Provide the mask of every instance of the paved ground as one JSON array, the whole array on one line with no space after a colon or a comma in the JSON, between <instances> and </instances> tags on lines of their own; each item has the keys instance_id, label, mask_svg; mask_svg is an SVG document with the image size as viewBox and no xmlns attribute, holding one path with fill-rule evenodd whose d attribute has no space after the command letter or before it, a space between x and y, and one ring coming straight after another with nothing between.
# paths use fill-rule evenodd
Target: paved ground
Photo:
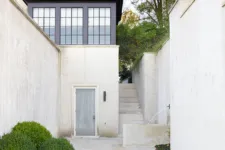
<instances>
[{"instance_id":1,"label":"paved ground","mask_svg":"<svg viewBox=\"0 0 225 150\"><path fill-rule=\"evenodd\" d=\"M122 147L122 138L71 138L70 141L73 145L76 150L155 150L155 149L151 147L139 146L125 147L127 148Z\"/></svg>"}]
</instances>

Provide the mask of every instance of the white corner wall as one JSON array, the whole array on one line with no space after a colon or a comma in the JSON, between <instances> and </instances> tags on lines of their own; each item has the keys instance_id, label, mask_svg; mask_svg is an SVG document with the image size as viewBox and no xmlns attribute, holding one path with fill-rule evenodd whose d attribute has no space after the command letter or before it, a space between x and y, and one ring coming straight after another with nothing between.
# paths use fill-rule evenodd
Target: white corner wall
<instances>
[{"instance_id":1,"label":"white corner wall","mask_svg":"<svg viewBox=\"0 0 225 150\"><path fill-rule=\"evenodd\" d=\"M61 46L62 52L62 61L61 65L62 69L61 82L61 100L60 131L60 135L67 136L74 136L74 129L76 120L75 117L75 98L73 95L74 90L73 89L74 86L97 86L98 90L96 103L98 107L96 111L97 127L98 136L111 137L117 136L118 132L119 103L119 91L118 86L119 80L118 71L119 73L118 55L119 47L114 45L108 46L104 45L100 46L89 45L91 46ZM107 98L106 102L103 102L103 91L107 91Z\"/></svg>"},{"instance_id":2,"label":"white corner wall","mask_svg":"<svg viewBox=\"0 0 225 150\"><path fill-rule=\"evenodd\" d=\"M170 17L171 36L170 40L171 60L171 122L171 150L206 150L219 149L224 150L225 146L224 142L225 136L225 41L225 31L224 33L225 26L224 22L225 20L224 7L222 7L222 0L197 0L189 8L183 17L179 16L180 12L184 6L183 1L179 1L171 12Z\"/></svg>"},{"instance_id":3,"label":"white corner wall","mask_svg":"<svg viewBox=\"0 0 225 150\"><path fill-rule=\"evenodd\" d=\"M0 136L9 132L14 125L22 121L35 121L39 122L50 130L53 135L57 137L58 131L58 118L57 111L59 94L58 96L59 80L59 52L37 29L12 3L8 0L0 0L0 51L1 52L0 57Z\"/></svg>"},{"instance_id":4,"label":"white corner wall","mask_svg":"<svg viewBox=\"0 0 225 150\"><path fill-rule=\"evenodd\" d=\"M137 91L139 101L140 101L141 106L143 113L145 123L146 122L150 121L157 111L157 98L156 100L157 95L156 90L156 54L154 53L144 53L143 57L135 68L132 73L132 77L133 83L135 83Z\"/></svg>"}]
</instances>

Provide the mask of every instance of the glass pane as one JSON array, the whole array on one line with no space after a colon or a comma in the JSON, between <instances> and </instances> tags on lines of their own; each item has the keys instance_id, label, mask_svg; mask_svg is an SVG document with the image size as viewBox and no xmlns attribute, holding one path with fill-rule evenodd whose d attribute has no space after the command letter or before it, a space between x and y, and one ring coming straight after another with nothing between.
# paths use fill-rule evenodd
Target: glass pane
<instances>
[{"instance_id":1,"label":"glass pane","mask_svg":"<svg viewBox=\"0 0 225 150\"><path fill-rule=\"evenodd\" d=\"M93 18L89 18L89 26L93 26L94 25L94 21Z\"/></svg>"},{"instance_id":2,"label":"glass pane","mask_svg":"<svg viewBox=\"0 0 225 150\"><path fill-rule=\"evenodd\" d=\"M77 31L78 33L78 28L76 27L72 27L72 33L73 35L77 35L78 34Z\"/></svg>"},{"instance_id":3,"label":"glass pane","mask_svg":"<svg viewBox=\"0 0 225 150\"><path fill-rule=\"evenodd\" d=\"M110 18L106 18L106 25L110 25Z\"/></svg>"},{"instance_id":4,"label":"glass pane","mask_svg":"<svg viewBox=\"0 0 225 150\"><path fill-rule=\"evenodd\" d=\"M38 8L33 8L33 17L38 17Z\"/></svg>"},{"instance_id":5,"label":"glass pane","mask_svg":"<svg viewBox=\"0 0 225 150\"><path fill-rule=\"evenodd\" d=\"M50 29L48 28L44 28L44 32L49 35L50 31Z\"/></svg>"},{"instance_id":6,"label":"glass pane","mask_svg":"<svg viewBox=\"0 0 225 150\"><path fill-rule=\"evenodd\" d=\"M93 8L89 8L89 17L93 17L94 16L93 13Z\"/></svg>"},{"instance_id":7,"label":"glass pane","mask_svg":"<svg viewBox=\"0 0 225 150\"><path fill-rule=\"evenodd\" d=\"M33 18L33 19L38 25L38 18Z\"/></svg>"},{"instance_id":8,"label":"glass pane","mask_svg":"<svg viewBox=\"0 0 225 150\"><path fill-rule=\"evenodd\" d=\"M66 9L65 8L61 8L61 17L66 17Z\"/></svg>"},{"instance_id":9,"label":"glass pane","mask_svg":"<svg viewBox=\"0 0 225 150\"><path fill-rule=\"evenodd\" d=\"M93 42L93 38L95 37L92 36L88 36L88 44L95 44Z\"/></svg>"},{"instance_id":10,"label":"glass pane","mask_svg":"<svg viewBox=\"0 0 225 150\"><path fill-rule=\"evenodd\" d=\"M100 17L105 17L105 12L106 14L105 9L105 8L100 8Z\"/></svg>"},{"instance_id":11,"label":"glass pane","mask_svg":"<svg viewBox=\"0 0 225 150\"><path fill-rule=\"evenodd\" d=\"M94 17L99 17L99 8L94 8Z\"/></svg>"},{"instance_id":12,"label":"glass pane","mask_svg":"<svg viewBox=\"0 0 225 150\"><path fill-rule=\"evenodd\" d=\"M105 44L105 36L100 36L100 44Z\"/></svg>"},{"instance_id":13,"label":"glass pane","mask_svg":"<svg viewBox=\"0 0 225 150\"><path fill-rule=\"evenodd\" d=\"M43 8L39 8L39 17L44 17L44 12Z\"/></svg>"},{"instance_id":14,"label":"glass pane","mask_svg":"<svg viewBox=\"0 0 225 150\"><path fill-rule=\"evenodd\" d=\"M106 8L106 17L110 17L110 8Z\"/></svg>"},{"instance_id":15,"label":"glass pane","mask_svg":"<svg viewBox=\"0 0 225 150\"><path fill-rule=\"evenodd\" d=\"M72 11L72 17L77 17L78 12L77 8L73 8Z\"/></svg>"},{"instance_id":16,"label":"glass pane","mask_svg":"<svg viewBox=\"0 0 225 150\"><path fill-rule=\"evenodd\" d=\"M99 44L99 36L94 36L94 44Z\"/></svg>"},{"instance_id":17,"label":"glass pane","mask_svg":"<svg viewBox=\"0 0 225 150\"><path fill-rule=\"evenodd\" d=\"M72 26L77 26L78 22L77 23L77 18L72 18Z\"/></svg>"},{"instance_id":18,"label":"glass pane","mask_svg":"<svg viewBox=\"0 0 225 150\"><path fill-rule=\"evenodd\" d=\"M77 44L77 36L72 36L72 44Z\"/></svg>"},{"instance_id":19,"label":"glass pane","mask_svg":"<svg viewBox=\"0 0 225 150\"><path fill-rule=\"evenodd\" d=\"M55 8L51 8L50 11L50 17L55 17Z\"/></svg>"},{"instance_id":20,"label":"glass pane","mask_svg":"<svg viewBox=\"0 0 225 150\"><path fill-rule=\"evenodd\" d=\"M103 35L105 34L105 27L104 26L100 26L100 34Z\"/></svg>"},{"instance_id":21,"label":"glass pane","mask_svg":"<svg viewBox=\"0 0 225 150\"><path fill-rule=\"evenodd\" d=\"M54 36L50 36L50 39L54 42L55 41L55 37Z\"/></svg>"},{"instance_id":22,"label":"glass pane","mask_svg":"<svg viewBox=\"0 0 225 150\"><path fill-rule=\"evenodd\" d=\"M105 43L106 44L110 44L111 43L110 40L110 36L106 36Z\"/></svg>"},{"instance_id":23,"label":"glass pane","mask_svg":"<svg viewBox=\"0 0 225 150\"><path fill-rule=\"evenodd\" d=\"M83 24L83 19L82 18L78 18L78 26L82 26Z\"/></svg>"},{"instance_id":24,"label":"glass pane","mask_svg":"<svg viewBox=\"0 0 225 150\"><path fill-rule=\"evenodd\" d=\"M65 26L65 18L61 18L61 26Z\"/></svg>"},{"instance_id":25,"label":"glass pane","mask_svg":"<svg viewBox=\"0 0 225 150\"><path fill-rule=\"evenodd\" d=\"M55 26L55 19L54 18L50 18L50 26Z\"/></svg>"},{"instance_id":26,"label":"glass pane","mask_svg":"<svg viewBox=\"0 0 225 150\"><path fill-rule=\"evenodd\" d=\"M66 26L71 26L71 18L66 18Z\"/></svg>"},{"instance_id":27,"label":"glass pane","mask_svg":"<svg viewBox=\"0 0 225 150\"><path fill-rule=\"evenodd\" d=\"M51 26L50 31L50 35L55 35L55 28L52 28Z\"/></svg>"},{"instance_id":28,"label":"glass pane","mask_svg":"<svg viewBox=\"0 0 225 150\"><path fill-rule=\"evenodd\" d=\"M78 34L81 35L83 34L83 27L82 26L78 26Z\"/></svg>"},{"instance_id":29,"label":"glass pane","mask_svg":"<svg viewBox=\"0 0 225 150\"><path fill-rule=\"evenodd\" d=\"M88 32L89 35L93 35L94 33L93 27L89 27Z\"/></svg>"},{"instance_id":30,"label":"glass pane","mask_svg":"<svg viewBox=\"0 0 225 150\"><path fill-rule=\"evenodd\" d=\"M94 26L98 26L99 24L99 18L95 18L94 21Z\"/></svg>"},{"instance_id":31,"label":"glass pane","mask_svg":"<svg viewBox=\"0 0 225 150\"><path fill-rule=\"evenodd\" d=\"M61 27L61 31L60 29L61 35L65 35L65 27Z\"/></svg>"},{"instance_id":32,"label":"glass pane","mask_svg":"<svg viewBox=\"0 0 225 150\"><path fill-rule=\"evenodd\" d=\"M71 44L71 36L66 36L66 44Z\"/></svg>"},{"instance_id":33,"label":"glass pane","mask_svg":"<svg viewBox=\"0 0 225 150\"><path fill-rule=\"evenodd\" d=\"M43 18L39 18L39 26L43 26Z\"/></svg>"},{"instance_id":34,"label":"glass pane","mask_svg":"<svg viewBox=\"0 0 225 150\"><path fill-rule=\"evenodd\" d=\"M94 34L97 35L99 34L99 27L94 27Z\"/></svg>"},{"instance_id":35,"label":"glass pane","mask_svg":"<svg viewBox=\"0 0 225 150\"><path fill-rule=\"evenodd\" d=\"M71 27L66 27L66 35L71 35Z\"/></svg>"},{"instance_id":36,"label":"glass pane","mask_svg":"<svg viewBox=\"0 0 225 150\"><path fill-rule=\"evenodd\" d=\"M49 17L50 16L50 12L49 8L45 8L45 17Z\"/></svg>"},{"instance_id":37,"label":"glass pane","mask_svg":"<svg viewBox=\"0 0 225 150\"><path fill-rule=\"evenodd\" d=\"M110 26L106 26L105 29L106 27L106 33L104 34L110 34Z\"/></svg>"},{"instance_id":38,"label":"glass pane","mask_svg":"<svg viewBox=\"0 0 225 150\"><path fill-rule=\"evenodd\" d=\"M83 10L84 9L80 8L78 10L78 17L82 17L83 15Z\"/></svg>"},{"instance_id":39,"label":"glass pane","mask_svg":"<svg viewBox=\"0 0 225 150\"><path fill-rule=\"evenodd\" d=\"M100 18L100 25L104 26L105 24L105 18Z\"/></svg>"},{"instance_id":40,"label":"glass pane","mask_svg":"<svg viewBox=\"0 0 225 150\"><path fill-rule=\"evenodd\" d=\"M50 25L49 20L49 18L45 18L44 21L44 26L49 26Z\"/></svg>"},{"instance_id":41,"label":"glass pane","mask_svg":"<svg viewBox=\"0 0 225 150\"><path fill-rule=\"evenodd\" d=\"M83 44L83 37L82 36L78 36L78 44L81 44L79 45Z\"/></svg>"},{"instance_id":42,"label":"glass pane","mask_svg":"<svg viewBox=\"0 0 225 150\"><path fill-rule=\"evenodd\" d=\"M65 36L61 36L60 40L60 44L65 44Z\"/></svg>"},{"instance_id":43,"label":"glass pane","mask_svg":"<svg viewBox=\"0 0 225 150\"><path fill-rule=\"evenodd\" d=\"M66 11L66 17L71 17L71 8L67 8Z\"/></svg>"}]
</instances>

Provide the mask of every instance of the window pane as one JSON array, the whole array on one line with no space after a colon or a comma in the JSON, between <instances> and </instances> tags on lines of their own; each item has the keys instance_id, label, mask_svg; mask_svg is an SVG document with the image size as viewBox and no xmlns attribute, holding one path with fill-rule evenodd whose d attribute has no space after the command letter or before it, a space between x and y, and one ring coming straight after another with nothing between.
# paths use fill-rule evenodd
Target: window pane
<instances>
[{"instance_id":1,"label":"window pane","mask_svg":"<svg viewBox=\"0 0 225 150\"><path fill-rule=\"evenodd\" d=\"M106 37L105 41L106 39L105 44L110 44L111 43L110 40L110 36L106 36Z\"/></svg>"},{"instance_id":2,"label":"window pane","mask_svg":"<svg viewBox=\"0 0 225 150\"><path fill-rule=\"evenodd\" d=\"M66 26L71 26L71 18L66 18Z\"/></svg>"},{"instance_id":3,"label":"window pane","mask_svg":"<svg viewBox=\"0 0 225 150\"><path fill-rule=\"evenodd\" d=\"M71 27L66 27L66 35L71 35Z\"/></svg>"},{"instance_id":4,"label":"window pane","mask_svg":"<svg viewBox=\"0 0 225 150\"><path fill-rule=\"evenodd\" d=\"M66 9L65 8L61 8L61 17L66 17Z\"/></svg>"},{"instance_id":5,"label":"window pane","mask_svg":"<svg viewBox=\"0 0 225 150\"><path fill-rule=\"evenodd\" d=\"M50 31L50 35L55 35L55 28L52 28L51 26Z\"/></svg>"},{"instance_id":6,"label":"window pane","mask_svg":"<svg viewBox=\"0 0 225 150\"><path fill-rule=\"evenodd\" d=\"M94 33L93 27L89 27L88 33L89 35L93 35Z\"/></svg>"},{"instance_id":7,"label":"window pane","mask_svg":"<svg viewBox=\"0 0 225 150\"><path fill-rule=\"evenodd\" d=\"M72 24L73 26L77 26L78 23L77 18L73 18L72 20Z\"/></svg>"},{"instance_id":8,"label":"window pane","mask_svg":"<svg viewBox=\"0 0 225 150\"><path fill-rule=\"evenodd\" d=\"M110 17L110 8L106 8L106 17Z\"/></svg>"},{"instance_id":9,"label":"window pane","mask_svg":"<svg viewBox=\"0 0 225 150\"><path fill-rule=\"evenodd\" d=\"M89 26L93 26L94 25L94 21L93 18L89 18Z\"/></svg>"},{"instance_id":10,"label":"window pane","mask_svg":"<svg viewBox=\"0 0 225 150\"><path fill-rule=\"evenodd\" d=\"M99 8L94 8L94 17L99 17Z\"/></svg>"},{"instance_id":11,"label":"window pane","mask_svg":"<svg viewBox=\"0 0 225 150\"><path fill-rule=\"evenodd\" d=\"M94 44L99 44L99 36L94 36Z\"/></svg>"},{"instance_id":12,"label":"window pane","mask_svg":"<svg viewBox=\"0 0 225 150\"><path fill-rule=\"evenodd\" d=\"M93 41L94 37L92 36L88 36L88 44L94 44Z\"/></svg>"},{"instance_id":13,"label":"window pane","mask_svg":"<svg viewBox=\"0 0 225 150\"><path fill-rule=\"evenodd\" d=\"M99 34L99 26L95 27L94 28L94 34L97 35Z\"/></svg>"},{"instance_id":14,"label":"window pane","mask_svg":"<svg viewBox=\"0 0 225 150\"><path fill-rule=\"evenodd\" d=\"M50 29L46 27L45 26L44 31L45 33L49 35L50 31Z\"/></svg>"},{"instance_id":15,"label":"window pane","mask_svg":"<svg viewBox=\"0 0 225 150\"><path fill-rule=\"evenodd\" d=\"M50 36L50 39L54 42L55 41L55 37L54 36Z\"/></svg>"},{"instance_id":16,"label":"window pane","mask_svg":"<svg viewBox=\"0 0 225 150\"><path fill-rule=\"evenodd\" d=\"M107 32L105 34L109 35L110 33L110 26L106 26L105 28L106 28L105 32Z\"/></svg>"},{"instance_id":17,"label":"window pane","mask_svg":"<svg viewBox=\"0 0 225 150\"><path fill-rule=\"evenodd\" d=\"M55 19L54 18L50 18L50 26L55 26Z\"/></svg>"},{"instance_id":18,"label":"window pane","mask_svg":"<svg viewBox=\"0 0 225 150\"><path fill-rule=\"evenodd\" d=\"M77 36L72 36L72 44L77 44Z\"/></svg>"},{"instance_id":19,"label":"window pane","mask_svg":"<svg viewBox=\"0 0 225 150\"><path fill-rule=\"evenodd\" d=\"M105 34L105 27L104 26L100 26L100 34L103 35Z\"/></svg>"},{"instance_id":20,"label":"window pane","mask_svg":"<svg viewBox=\"0 0 225 150\"><path fill-rule=\"evenodd\" d=\"M39 26L43 26L43 18L39 18Z\"/></svg>"},{"instance_id":21,"label":"window pane","mask_svg":"<svg viewBox=\"0 0 225 150\"><path fill-rule=\"evenodd\" d=\"M65 26L65 18L61 18L61 26Z\"/></svg>"},{"instance_id":22,"label":"window pane","mask_svg":"<svg viewBox=\"0 0 225 150\"><path fill-rule=\"evenodd\" d=\"M100 36L100 44L105 44L105 36Z\"/></svg>"},{"instance_id":23,"label":"window pane","mask_svg":"<svg viewBox=\"0 0 225 150\"><path fill-rule=\"evenodd\" d=\"M83 10L84 9L80 8L78 10L78 17L82 17L83 15Z\"/></svg>"},{"instance_id":24,"label":"window pane","mask_svg":"<svg viewBox=\"0 0 225 150\"><path fill-rule=\"evenodd\" d=\"M66 44L71 44L71 36L66 36Z\"/></svg>"},{"instance_id":25,"label":"window pane","mask_svg":"<svg viewBox=\"0 0 225 150\"><path fill-rule=\"evenodd\" d=\"M99 24L99 18L95 18L94 21L94 26L98 26Z\"/></svg>"},{"instance_id":26,"label":"window pane","mask_svg":"<svg viewBox=\"0 0 225 150\"><path fill-rule=\"evenodd\" d=\"M65 36L61 36L60 41L61 44L65 44Z\"/></svg>"},{"instance_id":27,"label":"window pane","mask_svg":"<svg viewBox=\"0 0 225 150\"><path fill-rule=\"evenodd\" d=\"M39 8L39 16L37 17L44 17L44 13L43 8Z\"/></svg>"},{"instance_id":28,"label":"window pane","mask_svg":"<svg viewBox=\"0 0 225 150\"><path fill-rule=\"evenodd\" d=\"M110 18L106 18L106 25L110 25Z\"/></svg>"},{"instance_id":29,"label":"window pane","mask_svg":"<svg viewBox=\"0 0 225 150\"><path fill-rule=\"evenodd\" d=\"M94 16L93 9L94 8L89 8L89 17L93 17Z\"/></svg>"},{"instance_id":30,"label":"window pane","mask_svg":"<svg viewBox=\"0 0 225 150\"><path fill-rule=\"evenodd\" d=\"M65 27L61 27L61 35L65 35Z\"/></svg>"},{"instance_id":31,"label":"window pane","mask_svg":"<svg viewBox=\"0 0 225 150\"><path fill-rule=\"evenodd\" d=\"M50 17L50 12L49 8L45 8L45 17Z\"/></svg>"},{"instance_id":32,"label":"window pane","mask_svg":"<svg viewBox=\"0 0 225 150\"><path fill-rule=\"evenodd\" d=\"M83 24L83 19L82 18L78 18L78 26L82 26Z\"/></svg>"},{"instance_id":33,"label":"window pane","mask_svg":"<svg viewBox=\"0 0 225 150\"><path fill-rule=\"evenodd\" d=\"M76 8L73 8L72 11L72 17L77 17L78 11Z\"/></svg>"},{"instance_id":34,"label":"window pane","mask_svg":"<svg viewBox=\"0 0 225 150\"><path fill-rule=\"evenodd\" d=\"M33 8L33 17L38 17L38 8Z\"/></svg>"},{"instance_id":35,"label":"window pane","mask_svg":"<svg viewBox=\"0 0 225 150\"><path fill-rule=\"evenodd\" d=\"M78 36L78 44L83 44L83 37L82 36Z\"/></svg>"},{"instance_id":36,"label":"window pane","mask_svg":"<svg viewBox=\"0 0 225 150\"><path fill-rule=\"evenodd\" d=\"M105 9L105 8L100 8L100 17L105 17L105 12L106 14Z\"/></svg>"},{"instance_id":37,"label":"window pane","mask_svg":"<svg viewBox=\"0 0 225 150\"><path fill-rule=\"evenodd\" d=\"M78 28L76 27L72 27L72 33L73 35L77 35L78 34L77 31L78 33Z\"/></svg>"},{"instance_id":38,"label":"window pane","mask_svg":"<svg viewBox=\"0 0 225 150\"><path fill-rule=\"evenodd\" d=\"M83 34L83 27L82 26L78 26L78 34L81 35Z\"/></svg>"},{"instance_id":39,"label":"window pane","mask_svg":"<svg viewBox=\"0 0 225 150\"><path fill-rule=\"evenodd\" d=\"M55 8L51 8L50 11L50 17L55 17Z\"/></svg>"},{"instance_id":40,"label":"window pane","mask_svg":"<svg viewBox=\"0 0 225 150\"><path fill-rule=\"evenodd\" d=\"M100 25L103 26L105 25L105 18L100 18Z\"/></svg>"},{"instance_id":41,"label":"window pane","mask_svg":"<svg viewBox=\"0 0 225 150\"><path fill-rule=\"evenodd\" d=\"M49 20L49 18L45 18L44 21L44 26L49 26L50 25Z\"/></svg>"},{"instance_id":42,"label":"window pane","mask_svg":"<svg viewBox=\"0 0 225 150\"><path fill-rule=\"evenodd\" d=\"M71 17L71 8L67 8L66 11L66 17Z\"/></svg>"}]
</instances>

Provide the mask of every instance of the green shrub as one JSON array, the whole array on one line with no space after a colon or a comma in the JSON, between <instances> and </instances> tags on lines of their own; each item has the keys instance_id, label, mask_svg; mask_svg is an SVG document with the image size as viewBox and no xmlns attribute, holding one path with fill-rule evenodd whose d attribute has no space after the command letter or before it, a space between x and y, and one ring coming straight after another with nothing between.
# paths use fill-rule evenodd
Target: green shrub
<instances>
[{"instance_id":1,"label":"green shrub","mask_svg":"<svg viewBox=\"0 0 225 150\"><path fill-rule=\"evenodd\" d=\"M170 144L166 144L162 145L157 145L155 146L156 150L170 150Z\"/></svg>"},{"instance_id":2,"label":"green shrub","mask_svg":"<svg viewBox=\"0 0 225 150\"><path fill-rule=\"evenodd\" d=\"M57 138L52 138L46 141L40 146L39 150L75 150L71 144L70 143L70 142L63 138L55 139Z\"/></svg>"},{"instance_id":3,"label":"green shrub","mask_svg":"<svg viewBox=\"0 0 225 150\"><path fill-rule=\"evenodd\" d=\"M23 123L18 123L14 128L13 126L12 133L21 133L29 137L33 143L34 143L37 148L39 148L41 144L52 137L51 133L43 126L41 124L34 122L21 122Z\"/></svg>"},{"instance_id":4,"label":"green shrub","mask_svg":"<svg viewBox=\"0 0 225 150\"><path fill-rule=\"evenodd\" d=\"M32 142L30 138L25 135L18 133L12 133L4 135L0 141L0 150L36 150L35 144Z\"/></svg>"}]
</instances>

